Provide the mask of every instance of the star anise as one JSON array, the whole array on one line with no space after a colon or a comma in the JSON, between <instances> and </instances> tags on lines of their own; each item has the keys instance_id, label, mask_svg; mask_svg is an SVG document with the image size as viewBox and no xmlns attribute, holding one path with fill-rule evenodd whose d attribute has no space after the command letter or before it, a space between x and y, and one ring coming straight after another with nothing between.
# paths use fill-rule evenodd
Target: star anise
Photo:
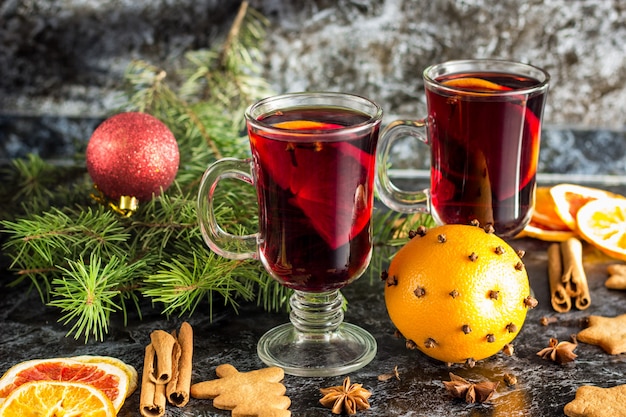
<instances>
[{"instance_id":1,"label":"star anise","mask_svg":"<svg viewBox=\"0 0 626 417\"><path fill-rule=\"evenodd\" d=\"M574 343L566 341L559 342L556 338L550 338L549 342L549 346L543 349L536 354L544 359L549 359L559 364L563 364L565 363L574 361L577 356L573 351L577 348L577 343Z\"/></svg>"},{"instance_id":2,"label":"star anise","mask_svg":"<svg viewBox=\"0 0 626 417\"><path fill-rule=\"evenodd\" d=\"M331 408L332 414L340 414L344 413L350 415L354 415L358 411L370 408L368 400L372 393L361 386L363 384L350 384L350 377L346 377L342 385L319 389L324 397L319 401L324 407Z\"/></svg>"},{"instance_id":3,"label":"star anise","mask_svg":"<svg viewBox=\"0 0 626 417\"><path fill-rule=\"evenodd\" d=\"M482 403L488 401L496 391L499 382L484 381L479 383L473 383L466 380L465 379L450 372L450 381L443 381L445 387L454 397L463 399L468 403L473 403L477 402Z\"/></svg>"}]
</instances>

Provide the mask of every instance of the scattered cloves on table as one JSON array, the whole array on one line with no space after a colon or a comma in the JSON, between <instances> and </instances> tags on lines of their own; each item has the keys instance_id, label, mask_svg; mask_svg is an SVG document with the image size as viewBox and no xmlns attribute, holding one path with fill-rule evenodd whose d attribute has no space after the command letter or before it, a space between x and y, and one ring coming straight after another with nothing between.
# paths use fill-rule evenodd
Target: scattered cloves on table
<instances>
[{"instance_id":1,"label":"scattered cloves on table","mask_svg":"<svg viewBox=\"0 0 626 417\"><path fill-rule=\"evenodd\" d=\"M382 374L377 377L379 381L386 381L393 378L400 380L399 372L398 370L398 366L396 365L393 370L392 372Z\"/></svg>"}]
</instances>

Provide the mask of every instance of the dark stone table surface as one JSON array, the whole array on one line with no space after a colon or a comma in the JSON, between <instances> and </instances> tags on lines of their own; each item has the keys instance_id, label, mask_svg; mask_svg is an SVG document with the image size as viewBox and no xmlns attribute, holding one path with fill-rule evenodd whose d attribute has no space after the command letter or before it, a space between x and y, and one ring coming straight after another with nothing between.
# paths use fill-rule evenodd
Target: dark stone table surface
<instances>
[{"instance_id":1,"label":"dark stone table surface","mask_svg":"<svg viewBox=\"0 0 626 417\"><path fill-rule=\"evenodd\" d=\"M580 344L576 351L578 358L572 363L561 365L538 357L536 353L547 345L551 336L564 341L581 329L585 318L591 314L611 316L626 312L626 292L608 290L604 286L607 264L616 262L585 246L585 269L588 276L592 301L590 309L559 314L551 310L546 268L546 243L528 239L511 241L513 247L528 251L524 259L536 297L539 301L538 307L530 311L521 332L514 341L515 353L511 357L501 353L479 362L472 369L462 365L448 365L429 358L420 352L407 350L403 341L394 336L394 328L387 315L383 297L384 285L375 274L367 274L343 291L349 303L346 320L368 329L378 341L378 352L374 360L366 367L349 375L353 382L361 383L372 392L371 409L359 414L375 416L562 416L564 405L573 399L577 388L586 384L608 387L626 383L626 355L611 356L595 346ZM265 331L288 320L287 314L267 313L253 304L244 304L237 315L230 310L215 314L213 321L209 321L208 306L200 307L193 316L167 319L156 311L146 311L142 319L131 315L127 327L120 321L113 322L105 341L85 343L66 336L66 330L58 322L59 312L45 307L36 292L26 292L24 287L1 289L0 298L0 373L19 362L28 359L89 354L115 356L134 366L141 372L144 348L149 342L149 333L155 329L173 330L179 328L181 320L188 320L195 332L193 382L215 378L215 366L228 362L244 372L265 366L256 355L256 342ZM330 410L321 407L319 388L341 384L344 377L311 378L286 376L284 380L294 416L331 416ZM517 377L518 383L510 387L501 382L496 394L489 403L471 405L451 397L444 388L442 381L449 380L449 372L474 380L502 380L504 374L511 373ZM214 409L210 400L192 400L184 409L168 407L167 416L229 416L230 412ZM126 402L119 416L138 416L139 394L138 389ZM397 365L400 377L382 382L377 379L378 375L392 371ZM540 322L542 316L559 318L557 322L544 327Z\"/></svg>"}]
</instances>

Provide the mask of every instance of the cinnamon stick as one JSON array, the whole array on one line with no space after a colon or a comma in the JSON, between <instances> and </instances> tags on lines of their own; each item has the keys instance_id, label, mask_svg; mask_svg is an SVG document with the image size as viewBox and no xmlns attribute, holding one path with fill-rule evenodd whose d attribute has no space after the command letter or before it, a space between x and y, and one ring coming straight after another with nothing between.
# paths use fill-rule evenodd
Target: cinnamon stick
<instances>
[{"instance_id":1,"label":"cinnamon stick","mask_svg":"<svg viewBox=\"0 0 626 417\"><path fill-rule=\"evenodd\" d=\"M188 403L190 396L190 391L192 371L193 339L193 331L191 326L187 322L183 322L178 333L177 339L180 352L179 359L175 364L175 368L172 378L166 387L166 393L168 401L172 404L178 407L183 407Z\"/></svg>"},{"instance_id":2,"label":"cinnamon stick","mask_svg":"<svg viewBox=\"0 0 626 417\"><path fill-rule=\"evenodd\" d=\"M586 274L583 267L582 254L583 250L581 241L576 238L570 238L561 243L561 254L564 266L562 280L569 295L574 298L574 304L579 310L583 310L589 307L591 301Z\"/></svg>"},{"instance_id":3,"label":"cinnamon stick","mask_svg":"<svg viewBox=\"0 0 626 417\"><path fill-rule=\"evenodd\" d=\"M179 356L174 357L177 351L180 356L180 350L174 348L178 343L176 339L170 334L162 330L156 330L151 333L150 338L156 354L156 366L149 375L150 379L156 384L167 384L171 379L173 375L173 364L178 362Z\"/></svg>"},{"instance_id":4,"label":"cinnamon stick","mask_svg":"<svg viewBox=\"0 0 626 417\"><path fill-rule=\"evenodd\" d=\"M161 384L156 384L151 377L153 374L155 366L156 352L152 344L149 344L145 349L144 363L141 387L140 402L140 412L143 417L160 417L165 415L166 400L165 393L165 385Z\"/></svg>"},{"instance_id":5,"label":"cinnamon stick","mask_svg":"<svg viewBox=\"0 0 626 417\"><path fill-rule=\"evenodd\" d=\"M547 251L548 257L548 274L551 297L551 304L554 310L560 313L568 312L571 308L571 298L567 291L562 279L563 264L561 254L561 249L559 243L554 243L549 246Z\"/></svg>"}]
</instances>

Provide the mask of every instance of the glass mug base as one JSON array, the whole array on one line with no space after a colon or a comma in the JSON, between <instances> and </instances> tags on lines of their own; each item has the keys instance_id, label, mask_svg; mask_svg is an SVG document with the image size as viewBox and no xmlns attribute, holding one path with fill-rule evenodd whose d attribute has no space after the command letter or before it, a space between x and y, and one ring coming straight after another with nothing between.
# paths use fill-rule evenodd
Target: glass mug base
<instances>
[{"instance_id":1,"label":"glass mug base","mask_svg":"<svg viewBox=\"0 0 626 417\"><path fill-rule=\"evenodd\" d=\"M371 362L377 351L376 340L369 332L352 324L343 322L343 313L341 312L342 298L338 290L320 294L305 293L296 291L292 297L291 303L292 307L291 322L281 325L270 330L262 336L257 346L258 357L267 365L281 367L288 375L311 377L323 377L343 375L362 368Z\"/></svg>"}]
</instances>

